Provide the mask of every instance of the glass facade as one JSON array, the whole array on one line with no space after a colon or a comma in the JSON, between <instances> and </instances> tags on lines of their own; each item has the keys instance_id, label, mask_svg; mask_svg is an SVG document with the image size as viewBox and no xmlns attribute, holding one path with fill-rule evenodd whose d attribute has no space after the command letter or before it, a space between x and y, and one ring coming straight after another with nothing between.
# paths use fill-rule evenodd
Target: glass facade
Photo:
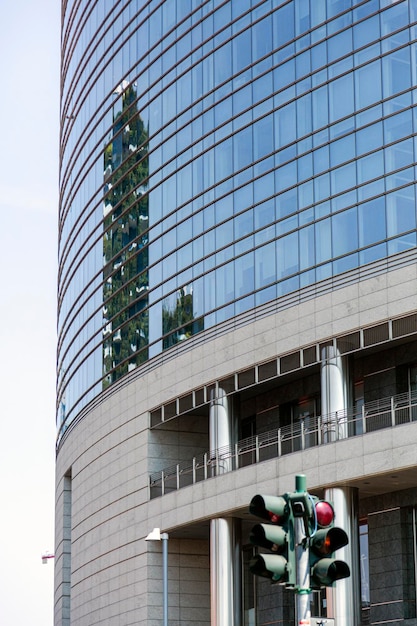
<instances>
[{"instance_id":1,"label":"glass facade","mask_svg":"<svg viewBox=\"0 0 417 626\"><path fill-rule=\"evenodd\" d=\"M277 298L358 267L417 247L416 200L417 0L238 0L149 0L68 0L63 10L59 277L58 426L60 434L87 403L127 372L192 335Z\"/></svg>"}]
</instances>

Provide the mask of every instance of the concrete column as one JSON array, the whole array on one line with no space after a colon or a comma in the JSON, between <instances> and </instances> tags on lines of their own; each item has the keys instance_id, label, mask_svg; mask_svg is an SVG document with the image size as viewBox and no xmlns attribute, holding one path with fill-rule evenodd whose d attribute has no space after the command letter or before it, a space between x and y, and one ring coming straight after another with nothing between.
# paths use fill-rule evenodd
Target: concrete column
<instances>
[{"instance_id":1,"label":"concrete column","mask_svg":"<svg viewBox=\"0 0 417 626\"><path fill-rule=\"evenodd\" d=\"M349 538L349 544L336 552L336 558L343 560L349 565L351 574L348 578L337 581L333 587L326 590L327 604L327 616L335 619L335 626L360 626L361 622L360 554L359 543L358 491L358 489L345 486L340 488L330 488L325 491L325 499L333 504L336 516L335 524L345 530Z\"/></svg>"},{"instance_id":2,"label":"concrete column","mask_svg":"<svg viewBox=\"0 0 417 626\"><path fill-rule=\"evenodd\" d=\"M323 442L325 443L348 437L348 422L347 409L353 405L353 388L350 373L349 357L340 355L339 351L333 345L322 347L321 362L321 410L323 429Z\"/></svg>"},{"instance_id":3,"label":"concrete column","mask_svg":"<svg viewBox=\"0 0 417 626\"><path fill-rule=\"evenodd\" d=\"M217 518L210 521L210 571L211 593L211 626L241 626L241 565L240 526L238 520L230 518ZM225 391L220 389L217 396L212 396L210 405L209 422L209 442L213 460L213 475L218 475L232 470L232 455L234 440L234 428L231 401L226 395Z\"/></svg>"}]
</instances>

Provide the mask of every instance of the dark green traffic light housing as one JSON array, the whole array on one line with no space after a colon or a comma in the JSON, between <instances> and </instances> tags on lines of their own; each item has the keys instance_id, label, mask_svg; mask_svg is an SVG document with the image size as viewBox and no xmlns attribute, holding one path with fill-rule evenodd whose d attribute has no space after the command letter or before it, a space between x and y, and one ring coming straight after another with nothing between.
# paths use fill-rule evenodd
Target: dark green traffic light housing
<instances>
[{"instance_id":1,"label":"dark green traffic light housing","mask_svg":"<svg viewBox=\"0 0 417 626\"><path fill-rule=\"evenodd\" d=\"M273 554L259 554L253 557L249 564L249 569L253 574L267 578L274 582L278 582L294 588L296 574L294 544L293 521L292 512L287 495L283 496L256 495L252 498L249 508L250 513L271 523L267 524L258 524L253 527L250 536L250 540L253 545L270 550Z\"/></svg>"},{"instance_id":2,"label":"dark green traffic light housing","mask_svg":"<svg viewBox=\"0 0 417 626\"><path fill-rule=\"evenodd\" d=\"M315 507L313 520L314 528L309 539L310 579L310 585L312 589L317 589L330 586L336 581L350 576L350 570L348 564L341 560L333 558L333 553L337 550L347 545L349 541L347 534L343 529L334 526L335 514L332 506L329 502L322 500L315 501Z\"/></svg>"}]
</instances>

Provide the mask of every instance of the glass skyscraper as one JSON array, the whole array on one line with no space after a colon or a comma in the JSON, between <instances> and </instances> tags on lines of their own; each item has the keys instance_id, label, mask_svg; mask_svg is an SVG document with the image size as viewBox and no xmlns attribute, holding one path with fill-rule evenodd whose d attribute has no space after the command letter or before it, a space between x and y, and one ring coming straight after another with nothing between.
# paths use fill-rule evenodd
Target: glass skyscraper
<instances>
[{"instance_id":1,"label":"glass skyscraper","mask_svg":"<svg viewBox=\"0 0 417 626\"><path fill-rule=\"evenodd\" d=\"M335 619L336 626L396 623L416 620L417 484L412 446L417 432L417 212L416 208L417 0L62 0L62 33L57 394L56 624L157 624L162 564L159 545L143 542L154 526L170 534L170 619L172 624L252 626L294 623L294 598L289 591L271 589L248 573L250 517L246 510L250 499L260 488L278 494L292 489L295 473L306 473L309 486L335 502L336 513L353 536L346 554L354 575L331 591L312 594L312 612ZM381 579L381 531L387 526L394 528L398 541L395 585Z\"/></svg>"}]
</instances>

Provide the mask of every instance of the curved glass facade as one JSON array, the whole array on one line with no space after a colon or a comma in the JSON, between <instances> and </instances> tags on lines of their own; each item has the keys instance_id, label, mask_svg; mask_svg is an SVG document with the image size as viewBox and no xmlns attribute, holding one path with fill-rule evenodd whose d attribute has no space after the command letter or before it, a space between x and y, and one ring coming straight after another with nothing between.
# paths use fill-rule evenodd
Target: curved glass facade
<instances>
[{"instance_id":1,"label":"curved glass facade","mask_svg":"<svg viewBox=\"0 0 417 626\"><path fill-rule=\"evenodd\" d=\"M123 375L169 347L238 314L322 280L416 246L416 169L417 3L413 0L284 0L194 1L68 0L63 11L59 283L58 422L60 433L89 401Z\"/></svg>"}]
</instances>

